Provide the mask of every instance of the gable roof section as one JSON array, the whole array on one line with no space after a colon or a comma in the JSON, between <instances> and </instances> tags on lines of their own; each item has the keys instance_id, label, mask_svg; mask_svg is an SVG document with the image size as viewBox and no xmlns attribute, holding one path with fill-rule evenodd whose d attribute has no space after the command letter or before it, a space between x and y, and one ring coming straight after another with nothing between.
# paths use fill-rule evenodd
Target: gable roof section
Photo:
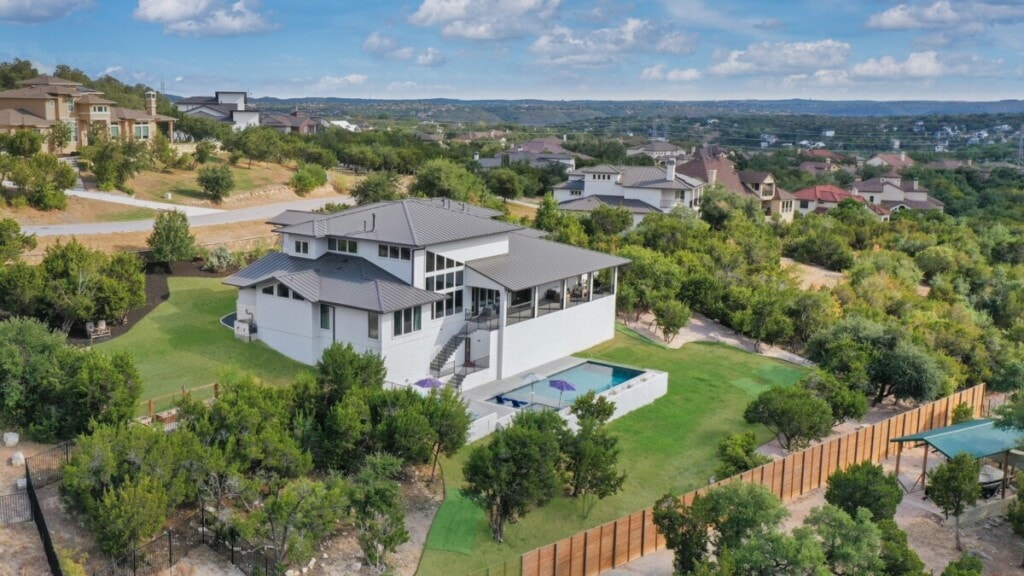
<instances>
[{"instance_id":1,"label":"gable roof section","mask_svg":"<svg viewBox=\"0 0 1024 576\"><path fill-rule=\"evenodd\" d=\"M25 128L44 128L52 126L56 121L47 120L22 109L5 109L0 111L0 126L6 127Z\"/></svg>"},{"instance_id":2,"label":"gable roof section","mask_svg":"<svg viewBox=\"0 0 1024 576\"><path fill-rule=\"evenodd\" d=\"M409 286L396 277L360 257L328 254L316 260L295 257L282 253L271 253L225 280L225 284L242 288L248 288L272 279L282 283L312 302L322 302L352 308L385 313L434 302L443 299L442 295Z\"/></svg>"},{"instance_id":3,"label":"gable roof section","mask_svg":"<svg viewBox=\"0 0 1024 576\"><path fill-rule=\"evenodd\" d=\"M441 203L437 200L406 199L397 201L376 203L356 207L334 214L278 229L277 232L316 237L314 221L326 221L326 229L323 235L418 247L424 247L453 241L511 232L522 227L491 219L494 211L472 207L468 203L452 202Z\"/></svg>"},{"instance_id":4,"label":"gable roof section","mask_svg":"<svg viewBox=\"0 0 1024 576\"><path fill-rule=\"evenodd\" d=\"M615 266L627 264L629 260L611 255L538 238L522 233L511 233L509 237L509 252L506 254L468 261L466 266L510 290L521 290Z\"/></svg>"},{"instance_id":5,"label":"gable roof section","mask_svg":"<svg viewBox=\"0 0 1024 576\"><path fill-rule=\"evenodd\" d=\"M641 200L633 199L627 199L618 196L596 195L592 195L580 198L576 198L558 203L558 209L561 210L579 212L590 212L601 206L607 206L620 207L624 208L633 214L638 214L643 215L661 211Z\"/></svg>"},{"instance_id":6,"label":"gable roof section","mask_svg":"<svg viewBox=\"0 0 1024 576\"><path fill-rule=\"evenodd\" d=\"M707 182L720 184L728 191L739 194L749 194L748 190L744 187L732 162L723 156L710 152L705 148L701 148L690 161L677 166L676 170L677 174L681 174ZM710 177L712 170L716 171L714 178Z\"/></svg>"},{"instance_id":7,"label":"gable roof section","mask_svg":"<svg viewBox=\"0 0 1024 576\"><path fill-rule=\"evenodd\" d=\"M673 180L666 180L666 170L656 167L623 167L621 185L625 187L638 188L691 190L699 187L704 183L693 177L677 172Z\"/></svg>"},{"instance_id":8,"label":"gable roof section","mask_svg":"<svg viewBox=\"0 0 1024 576\"><path fill-rule=\"evenodd\" d=\"M849 199L863 203L866 201L861 197L853 194L834 185L817 185L810 187L801 189L793 193L794 198L805 201L812 201L838 204L844 200Z\"/></svg>"}]
</instances>

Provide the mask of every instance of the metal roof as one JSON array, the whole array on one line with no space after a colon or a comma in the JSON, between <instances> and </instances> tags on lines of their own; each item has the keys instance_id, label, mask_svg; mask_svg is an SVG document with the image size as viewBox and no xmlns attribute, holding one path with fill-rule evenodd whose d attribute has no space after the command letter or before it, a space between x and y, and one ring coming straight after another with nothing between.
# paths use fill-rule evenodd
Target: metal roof
<instances>
[{"instance_id":1,"label":"metal roof","mask_svg":"<svg viewBox=\"0 0 1024 576\"><path fill-rule=\"evenodd\" d=\"M977 459L1003 453L1018 446L1024 432L1018 429L1002 429L995 427L995 421L990 419L979 419L892 439L891 442L923 442L933 447L948 457L953 457L960 453L965 452Z\"/></svg>"},{"instance_id":2,"label":"metal roof","mask_svg":"<svg viewBox=\"0 0 1024 576\"><path fill-rule=\"evenodd\" d=\"M666 180L667 173L665 169L654 167L631 167L622 169L621 185L625 187L663 189L677 189L688 190L698 188L705 183L691 176L676 171L672 180Z\"/></svg>"},{"instance_id":3,"label":"metal roof","mask_svg":"<svg viewBox=\"0 0 1024 576\"><path fill-rule=\"evenodd\" d=\"M468 261L466 266L505 287L510 290L521 290L615 266L627 264L629 260L623 258L547 240L520 233L511 233L509 237L509 254Z\"/></svg>"},{"instance_id":4,"label":"metal roof","mask_svg":"<svg viewBox=\"0 0 1024 576\"><path fill-rule=\"evenodd\" d=\"M314 220L280 228L277 232L309 236L331 236L418 247L424 247L453 241L511 232L522 227L491 219L496 211L475 207L467 203L448 201L444 203L436 199L406 199L397 201L376 203L356 207L318 219L327 224L323 234L315 234Z\"/></svg>"},{"instance_id":5,"label":"metal roof","mask_svg":"<svg viewBox=\"0 0 1024 576\"><path fill-rule=\"evenodd\" d=\"M293 210L286 210L270 219L266 223L279 226L291 226L324 217L325 214L307 211Z\"/></svg>"},{"instance_id":6,"label":"metal roof","mask_svg":"<svg viewBox=\"0 0 1024 576\"><path fill-rule=\"evenodd\" d=\"M633 214L647 214L661 211L647 203L636 199L627 199L618 196L600 195L592 195L588 196L564 201L558 204L559 210L590 212L602 205L624 208Z\"/></svg>"},{"instance_id":7,"label":"metal roof","mask_svg":"<svg viewBox=\"0 0 1024 576\"><path fill-rule=\"evenodd\" d=\"M359 257L329 254L315 260L294 257L275 251L223 281L228 285L245 288L273 279L278 281L312 302L321 302L359 309L385 313L434 302L443 299L443 295L414 288L377 266Z\"/></svg>"}]
</instances>

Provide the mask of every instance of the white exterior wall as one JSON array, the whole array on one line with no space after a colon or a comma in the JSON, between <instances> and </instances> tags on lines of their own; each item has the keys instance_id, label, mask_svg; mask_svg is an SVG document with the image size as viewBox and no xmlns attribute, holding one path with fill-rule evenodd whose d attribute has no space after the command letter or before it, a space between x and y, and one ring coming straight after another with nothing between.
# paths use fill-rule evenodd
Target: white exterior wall
<instances>
[{"instance_id":1,"label":"white exterior wall","mask_svg":"<svg viewBox=\"0 0 1024 576\"><path fill-rule=\"evenodd\" d=\"M258 288L241 288L238 292L238 297L236 303L236 312L238 320L249 320L255 318L257 314L257 300Z\"/></svg>"},{"instance_id":2,"label":"white exterior wall","mask_svg":"<svg viewBox=\"0 0 1024 576\"><path fill-rule=\"evenodd\" d=\"M258 329L258 338L275 350L297 361L311 365L318 361L320 352L319 304L264 294L256 292L256 307L259 311L255 318Z\"/></svg>"},{"instance_id":3,"label":"white exterior wall","mask_svg":"<svg viewBox=\"0 0 1024 576\"><path fill-rule=\"evenodd\" d=\"M381 314L381 352L387 371L386 381L400 384L410 384L421 378L429 376L429 367L438 334L439 322L430 321L430 309L426 306L422 306L422 330L400 336L394 336L393 321L393 313Z\"/></svg>"},{"instance_id":4,"label":"white exterior wall","mask_svg":"<svg viewBox=\"0 0 1024 576\"><path fill-rule=\"evenodd\" d=\"M219 104L235 105L238 110L242 110L246 102L246 92L217 92L216 95L218 103Z\"/></svg>"},{"instance_id":5,"label":"white exterior wall","mask_svg":"<svg viewBox=\"0 0 1024 576\"><path fill-rule=\"evenodd\" d=\"M312 237L292 234L283 234L283 252L291 256L307 259L317 259L326 252L326 239L317 239ZM304 241L309 243L309 254L303 254L295 252L295 241Z\"/></svg>"},{"instance_id":6,"label":"white exterior wall","mask_svg":"<svg viewBox=\"0 0 1024 576\"><path fill-rule=\"evenodd\" d=\"M586 304L579 305L506 327L502 336L502 349L500 353L500 367L498 378L525 371L540 365L578 352L610 339L614 336L615 316L615 296L608 296Z\"/></svg>"},{"instance_id":7,"label":"white exterior wall","mask_svg":"<svg viewBox=\"0 0 1024 576\"><path fill-rule=\"evenodd\" d=\"M663 198L662 190L652 189L620 187L618 189L618 195L627 199L640 200L656 208L661 209Z\"/></svg>"},{"instance_id":8,"label":"white exterior wall","mask_svg":"<svg viewBox=\"0 0 1024 576\"><path fill-rule=\"evenodd\" d=\"M587 174L585 177L585 184L583 196L600 195L623 196L623 187L616 182L620 174L610 174L610 179L605 180L601 179L594 179L595 174Z\"/></svg>"},{"instance_id":9,"label":"white exterior wall","mask_svg":"<svg viewBox=\"0 0 1024 576\"><path fill-rule=\"evenodd\" d=\"M332 329L326 330L319 328L319 303L314 308L316 315L316 326L319 331L320 346L317 355L317 361L322 355L323 351L336 341L343 344L351 344L354 350L359 353L371 352L380 356L381 350L381 339L373 340L368 337L368 312L351 308L337 306L333 306L332 323ZM383 315L381 315L381 330L383 327Z\"/></svg>"},{"instance_id":10,"label":"white exterior wall","mask_svg":"<svg viewBox=\"0 0 1024 576\"><path fill-rule=\"evenodd\" d=\"M508 234L501 234L488 237L464 240L434 245L427 248L430 251L463 263L473 260L499 255L507 254L509 250L509 243Z\"/></svg>"},{"instance_id":11,"label":"white exterior wall","mask_svg":"<svg viewBox=\"0 0 1024 576\"><path fill-rule=\"evenodd\" d=\"M244 111L238 110L240 111L234 111L231 117L233 121L233 130L240 131L250 127L258 127L260 124L260 111Z\"/></svg>"},{"instance_id":12,"label":"white exterior wall","mask_svg":"<svg viewBox=\"0 0 1024 576\"><path fill-rule=\"evenodd\" d=\"M413 260L406 260L386 258L379 257L379 249L380 243L376 242L359 240L358 245L359 255L367 260L399 278L404 282L409 284L413 284L413 271L415 259L417 255L416 251L411 247L412 255ZM422 288L423 285L422 276L420 282L416 287Z\"/></svg>"}]
</instances>

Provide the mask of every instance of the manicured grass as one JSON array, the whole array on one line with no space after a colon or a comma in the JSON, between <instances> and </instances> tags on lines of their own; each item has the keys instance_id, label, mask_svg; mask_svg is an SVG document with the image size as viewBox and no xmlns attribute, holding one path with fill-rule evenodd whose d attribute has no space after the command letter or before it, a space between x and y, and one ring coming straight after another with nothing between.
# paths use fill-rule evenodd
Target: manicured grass
<instances>
[{"instance_id":1,"label":"manicured grass","mask_svg":"<svg viewBox=\"0 0 1024 576\"><path fill-rule=\"evenodd\" d=\"M152 209L141 207L134 207L115 212L102 218L106 221L119 222L150 219L155 218L157 211Z\"/></svg>"},{"instance_id":2,"label":"manicured grass","mask_svg":"<svg viewBox=\"0 0 1024 576\"><path fill-rule=\"evenodd\" d=\"M448 551L469 555L473 553L476 541L484 533L489 533L486 517L479 507L467 498L456 488L448 488L445 492L445 503L434 518L426 546L431 549Z\"/></svg>"},{"instance_id":3,"label":"manicured grass","mask_svg":"<svg viewBox=\"0 0 1024 576\"><path fill-rule=\"evenodd\" d=\"M270 384L290 383L305 366L279 354L260 342L249 343L236 339L232 331L219 323L219 319L235 309L236 289L222 284L219 278L171 277L169 281L170 296L123 335L96 347L106 352L127 351L132 353L143 381L143 400L209 384L218 380L225 370L235 369L252 374Z\"/></svg>"},{"instance_id":4,"label":"manicured grass","mask_svg":"<svg viewBox=\"0 0 1024 576\"><path fill-rule=\"evenodd\" d=\"M449 500L442 506L431 529L419 573L423 575L461 576L516 557L527 551L647 507L666 492L684 493L707 483L717 464L717 442L731 432L753 430L763 442L771 437L763 427L753 427L743 422L742 413L749 400L773 385L792 385L806 372L802 368L718 344L694 343L673 351L653 343L620 326L615 339L581 354L595 359L665 371L670 374L668 395L610 424L611 430L620 437L620 466L628 475L623 491L598 503L588 518L582 518L580 503L563 497L507 526L504 545L492 541L483 511L477 510L475 519L460 511L448 511ZM463 485L462 466L470 451L471 445L443 463L446 486L450 491ZM450 528L451 518L457 515L477 533L469 538L464 530ZM471 555L450 551L472 548ZM451 542L456 538L465 538L462 546ZM461 508L461 500L451 502Z\"/></svg>"}]
</instances>

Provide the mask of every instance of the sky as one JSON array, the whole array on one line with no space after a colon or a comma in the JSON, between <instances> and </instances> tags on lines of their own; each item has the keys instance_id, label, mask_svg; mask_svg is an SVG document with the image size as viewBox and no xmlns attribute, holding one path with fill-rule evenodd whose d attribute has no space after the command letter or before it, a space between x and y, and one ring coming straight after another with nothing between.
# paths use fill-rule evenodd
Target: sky
<instances>
[{"instance_id":1,"label":"sky","mask_svg":"<svg viewBox=\"0 0 1024 576\"><path fill-rule=\"evenodd\" d=\"M805 98L835 100L995 100L1024 98L1024 0L592 0L0 0L0 60L28 59L44 72L63 62L94 76L109 74L129 83L141 82L181 96L211 94L216 90L244 90L256 97L326 96L386 99L443 98L473 99L616 100L685 100Z\"/></svg>"}]
</instances>

